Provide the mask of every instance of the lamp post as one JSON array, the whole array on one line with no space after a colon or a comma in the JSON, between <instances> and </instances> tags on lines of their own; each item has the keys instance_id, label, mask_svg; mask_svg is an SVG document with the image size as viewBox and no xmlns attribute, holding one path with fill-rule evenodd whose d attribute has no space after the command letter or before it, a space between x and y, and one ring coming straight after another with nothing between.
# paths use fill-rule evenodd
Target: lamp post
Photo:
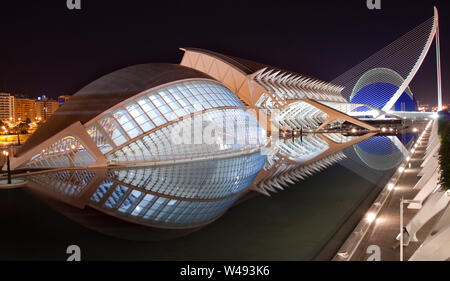
<instances>
[{"instance_id":1,"label":"lamp post","mask_svg":"<svg viewBox=\"0 0 450 281\"><path fill-rule=\"evenodd\" d=\"M10 184L12 183L11 180L10 162L9 156L9 152L5 150L4 152L3 150L3 155L5 155L7 159L7 183Z\"/></svg>"},{"instance_id":2,"label":"lamp post","mask_svg":"<svg viewBox=\"0 0 450 281\"><path fill-rule=\"evenodd\" d=\"M419 203L420 205L421 201L415 200L404 200L403 196L400 201L400 261L403 261L403 253L404 235L404 226L403 219L403 204L418 203Z\"/></svg>"}]
</instances>

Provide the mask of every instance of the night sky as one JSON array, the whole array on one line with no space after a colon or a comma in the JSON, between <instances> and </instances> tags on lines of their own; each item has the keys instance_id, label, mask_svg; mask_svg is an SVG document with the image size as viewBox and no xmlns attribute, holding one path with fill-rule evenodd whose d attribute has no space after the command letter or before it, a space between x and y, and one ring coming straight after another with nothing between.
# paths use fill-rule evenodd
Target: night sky
<instances>
[{"instance_id":1,"label":"night sky","mask_svg":"<svg viewBox=\"0 0 450 281\"><path fill-rule=\"evenodd\" d=\"M179 63L183 54L178 47L198 47L252 60L309 75L325 80L330 81L433 15L433 4L439 8L444 103L450 103L447 91L450 87L450 57L448 52L450 27L450 0L436 1L381 0L382 10L369 10L366 6L366 0L262 1L165 1L117 1L81 0L83 10L67 10L66 0L32 1L2 0L0 6L0 91L26 94L32 97L43 94L54 97L63 94L72 94L90 82L105 74L129 65L153 62ZM434 43L427 58L412 84L411 90L422 103L436 104L435 51Z\"/></svg>"}]
</instances>

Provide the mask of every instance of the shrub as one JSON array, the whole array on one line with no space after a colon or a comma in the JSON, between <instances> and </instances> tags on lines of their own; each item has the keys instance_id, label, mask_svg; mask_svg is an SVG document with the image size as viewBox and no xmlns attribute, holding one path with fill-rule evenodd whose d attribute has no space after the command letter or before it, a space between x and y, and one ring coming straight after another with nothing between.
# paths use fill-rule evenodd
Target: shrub
<instances>
[{"instance_id":1,"label":"shrub","mask_svg":"<svg viewBox=\"0 0 450 281\"><path fill-rule=\"evenodd\" d=\"M441 142L441 146L439 152L439 162L441 170L440 182L442 189L446 190L450 190L450 121L446 118L449 115L445 116L440 115L439 121L439 134Z\"/></svg>"}]
</instances>

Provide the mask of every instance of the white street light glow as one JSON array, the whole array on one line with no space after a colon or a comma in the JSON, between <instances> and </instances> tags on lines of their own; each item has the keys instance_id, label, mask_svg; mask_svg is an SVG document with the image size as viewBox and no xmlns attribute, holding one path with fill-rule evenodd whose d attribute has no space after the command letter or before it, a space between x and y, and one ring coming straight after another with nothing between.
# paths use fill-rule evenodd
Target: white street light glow
<instances>
[{"instance_id":1,"label":"white street light glow","mask_svg":"<svg viewBox=\"0 0 450 281\"><path fill-rule=\"evenodd\" d=\"M376 217L375 213L371 213L373 212L369 213L368 213L366 217L366 220L370 223L374 221Z\"/></svg>"}]
</instances>

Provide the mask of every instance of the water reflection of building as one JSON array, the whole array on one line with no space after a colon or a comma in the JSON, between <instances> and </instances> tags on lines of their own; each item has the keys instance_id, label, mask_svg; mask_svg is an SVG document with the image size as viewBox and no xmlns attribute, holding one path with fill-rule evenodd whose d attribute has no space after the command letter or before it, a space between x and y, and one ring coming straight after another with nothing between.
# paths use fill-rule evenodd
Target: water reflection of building
<instances>
[{"instance_id":1,"label":"water reflection of building","mask_svg":"<svg viewBox=\"0 0 450 281\"><path fill-rule=\"evenodd\" d=\"M48 173L36 174L26 178L30 181L31 188L68 204L74 207L83 209L87 207L126 221L141 225L159 228L178 229L198 228L218 218L242 195L248 185L252 182L266 160L259 153L254 153L249 156L245 156L215 160L192 162L160 166L146 166L131 168L117 168L105 170L100 169L88 170L61 170Z\"/></svg>"},{"instance_id":2,"label":"water reflection of building","mask_svg":"<svg viewBox=\"0 0 450 281\"><path fill-rule=\"evenodd\" d=\"M275 147L276 154L268 155L269 162L257 152L237 157L210 160L190 161L175 164L102 168L82 169L73 168L36 172L26 177L32 190L49 197L44 200L70 218L92 229L111 235L124 238L146 240L173 238L196 230L214 221L226 212L230 207L247 194L252 183L257 182L264 186L264 190L280 189L296 180L308 177L345 158L338 145L348 146L367 137L349 137L338 134L330 134L326 136L311 134L302 139L292 139L281 140ZM269 172L266 177L256 179L264 164ZM295 151L286 151L291 146L290 142L294 142ZM150 227L153 231L142 229L142 226ZM284 156L291 159L281 161Z\"/></svg>"},{"instance_id":3,"label":"water reflection of building","mask_svg":"<svg viewBox=\"0 0 450 281\"><path fill-rule=\"evenodd\" d=\"M408 150L414 141L414 134L408 133L401 136L376 136L370 139L361 142L354 146L354 149L359 158L369 167L376 170L383 171L392 169L398 166L409 154Z\"/></svg>"}]
</instances>

